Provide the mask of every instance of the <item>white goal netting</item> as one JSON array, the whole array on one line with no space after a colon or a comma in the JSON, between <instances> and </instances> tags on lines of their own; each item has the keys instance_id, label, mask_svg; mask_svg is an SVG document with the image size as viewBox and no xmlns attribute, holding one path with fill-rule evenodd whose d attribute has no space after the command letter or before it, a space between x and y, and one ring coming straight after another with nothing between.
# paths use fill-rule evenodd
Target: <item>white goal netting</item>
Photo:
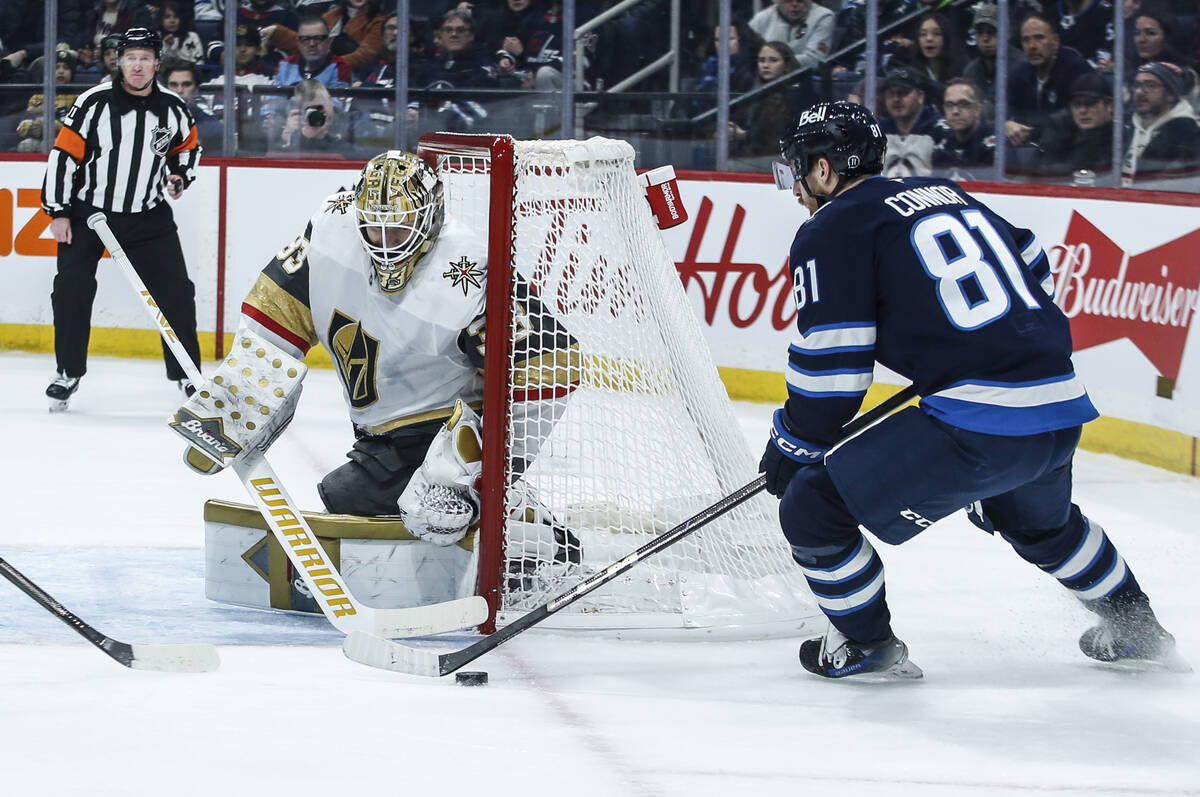
<instances>
[{"instance_id":1,"label":"white goal netting","mask_svg":"<svg viewBox=\"0 0 1200 797\"><path fill-rule=\"evenodd\" d=\"M636 179L633 149L624 142L596 138L583 142L516 142L512 208L489 208L490 158L439 143L438 167L446 185L447 213L484 232L499 213L512 214L510 303L519 308L509 332L508 397L506 474L484 474L507 483L499 623L533 608L754 479L757 470L695 316ZM816 612L777 523L777 501L760 495L550 618L544 625L625 628L785 627ZM536 402L528 402L530 386L546 386L548 374L571 378L573 391L542 389ZM550 328L567 332L578 349L563 351L563 338L529 333ZM489 263L489 280L505 270ZM526 285L535 298L525 302Z\"/></svg>"}]
</instances>

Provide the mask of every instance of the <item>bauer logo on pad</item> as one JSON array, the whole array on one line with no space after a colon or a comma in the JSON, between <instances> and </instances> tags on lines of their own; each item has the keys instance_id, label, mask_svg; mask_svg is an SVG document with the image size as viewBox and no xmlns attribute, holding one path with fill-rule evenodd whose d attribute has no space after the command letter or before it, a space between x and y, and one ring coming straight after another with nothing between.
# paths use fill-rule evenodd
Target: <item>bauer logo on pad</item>
<instances>
[{"instance_id":1,"label":"bauer logo on pad","mask_svg":"<svg viewBox=\"0 0 1200 797\"><path fill-rule=\"evenodd\" d=\"M184 438L192 446L201 450L216 462L221 462L237 456L242 448L225 434L222 420L218 418L200 418L185 409L181 408L168 425Z\"/></svg>"}]
</instances>

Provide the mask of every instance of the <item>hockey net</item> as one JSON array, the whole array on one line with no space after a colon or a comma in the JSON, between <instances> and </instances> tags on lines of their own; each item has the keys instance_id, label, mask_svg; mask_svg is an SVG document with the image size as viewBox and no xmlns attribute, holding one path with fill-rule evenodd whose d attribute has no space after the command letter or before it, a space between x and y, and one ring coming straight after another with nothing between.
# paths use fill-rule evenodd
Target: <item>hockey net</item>
<instances>
[{"instance_id":1,"label":"hockey net","mask_svg":"<svg viewBox=\"0 0 1200 797\"><path fill-rule=\"evenodd\" d=\"M484 425L484 459L479 586L501 625L546 601L752 480L756 467L699 326L636 178L633 149L625 142L596 138L585 141L513 141L507 137L436 134L422 137L419 153L437 167L446 187L447 214L489 235ZM754 636L789 628L816 612L778 526L776 501L761 495L551 617L544 626L604 628L730 628ZM547 313L577 342L578 351L530 351L522 300L523 282L535 294L535 311ZM543 383L545 367L569 368L574 390L543 390L531 404L528 386Z\"/></svg>"}]
</instances>

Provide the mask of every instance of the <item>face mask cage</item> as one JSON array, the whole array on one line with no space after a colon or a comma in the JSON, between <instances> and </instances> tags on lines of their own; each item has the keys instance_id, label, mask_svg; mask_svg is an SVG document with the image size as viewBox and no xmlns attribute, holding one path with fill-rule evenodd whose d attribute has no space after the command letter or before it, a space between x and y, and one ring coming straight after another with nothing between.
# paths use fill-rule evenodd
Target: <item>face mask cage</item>
<instances>
[{"instance_id":1,"label":"face mask cage","mask_svg":"<svg viewBox=\"0 0 1200 797\"><path fill-rule=\"evenodd\" d=\"M437 214L433 202L408 210L399 210L393 206L375 210L356 210L357 224L364 247L370 256L382 290L386 292L393 292L403 287L412 276L417 254L421 253L429 240ZM379 243L373 242L369 236L369 231L374 232Z\"/></svg>"}]
</instances>

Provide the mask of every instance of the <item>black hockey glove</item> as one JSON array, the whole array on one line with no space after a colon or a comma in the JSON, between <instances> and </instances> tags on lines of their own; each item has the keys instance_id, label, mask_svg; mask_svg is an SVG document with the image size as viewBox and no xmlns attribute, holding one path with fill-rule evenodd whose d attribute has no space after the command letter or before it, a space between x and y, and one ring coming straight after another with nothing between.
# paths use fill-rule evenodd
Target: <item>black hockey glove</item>
<instances>
[{"instance_id":1,"label":"black hockey glove","mask_svg":"<svg viewBox=\"0 0 1200 797\"><path fill-rule=\"evenodd\" d=\"M781 499L793 477L801 468L822 462L827 449L799 439L792 432L788 423L786 410L781 408L775 412L770 439L759 465L759 472L766 474L766 491Z\"/></svg>"}]
</instances>

